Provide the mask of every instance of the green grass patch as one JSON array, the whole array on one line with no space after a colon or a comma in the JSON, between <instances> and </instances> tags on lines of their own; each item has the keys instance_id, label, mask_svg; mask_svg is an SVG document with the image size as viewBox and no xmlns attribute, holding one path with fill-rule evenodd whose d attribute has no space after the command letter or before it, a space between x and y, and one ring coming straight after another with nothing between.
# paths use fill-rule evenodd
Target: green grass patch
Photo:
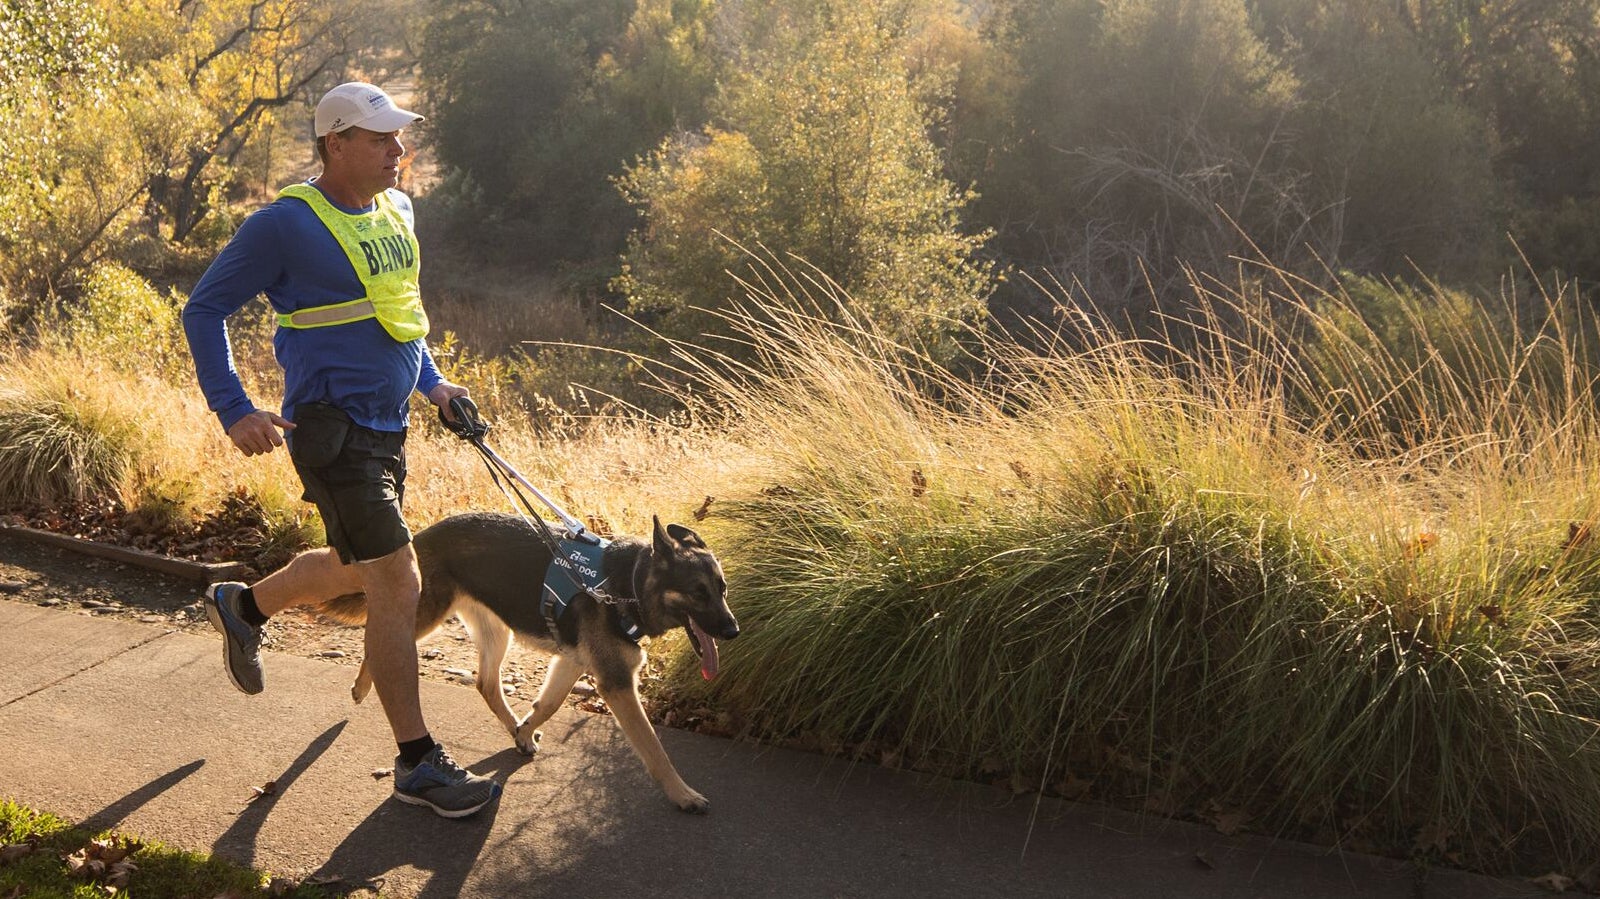
<instances>
[{"instance_id":1,"label":"green grass patch","mask_svg":"<svg viewBox=\"0 0 1600 899\"><path fill-rule=\"evenodd\" d=\"M102 899L107 895L199 897L322 899L333 894L318 886L275 881L263 874L220 859L166 847L109 831L88 832L61 819L0 798L0 896L20 895L33 899Z\"/></svg>"}]
</instances>

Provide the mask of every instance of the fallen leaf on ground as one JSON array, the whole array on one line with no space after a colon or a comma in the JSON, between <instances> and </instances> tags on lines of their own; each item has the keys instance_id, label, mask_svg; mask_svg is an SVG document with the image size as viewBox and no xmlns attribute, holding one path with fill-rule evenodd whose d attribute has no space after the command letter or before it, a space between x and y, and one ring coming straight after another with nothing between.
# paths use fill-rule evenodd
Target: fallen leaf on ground
<instances>
[{"instance_id":1,"label":"fallen leaf on ground","mask_svg":"<svg viewBox=\"0 0 1600 899\"><path fill-rule=\"evenodd\" d=\"M1574 885L1573 879L1564 875L1552 872L1541 877L1532 879L1532 883L1551 892L1565 892Z\"/></svg>"},{"instance_id":2,"label":"fallen leaf on ground","mask_svg":"<svg viewBox=\"0 0 1600 899\"><path fill-rule=\"evenodd\" d=\"M102 853L102 859L112 865L120 863L125 859L135 853L142 848L142 843L131 840L119 844L109 843Z\"/></svg>"},{"instance_id":3,"label":"fallen leaf on ground","mask_svg":"<svg viewBox=\"0 0 1600 899\"><path fill-rule=\"evenodd\" d=\"M110 894L127 887L134 873L138 872L138 866L131 861L123 860L109 866L103 885Z\"/></svg>"},{"instance_id":4,"label":"fallen leaf on ground","mask_svg":"<svg viewBox=\"0 0 1600 899\"><path fill-rule=\"evenodd\" d=\"M269 781L259 787L252 787L253 795L245 801L247 805L255 802L265 797L277 795L277 786L275 781Z\"/></svg>"},{"instance_id":5,"label":"fallen leaf on ground","mask_svg":"<svg viewBox=\"0 0 1600 899\"><path fill-rule=\"evenodd\" d=\"M34 841L0 846L0 865L4 865L30 854L35 851L37 847Z\"/></svg>"},{"instance_id":6,"label":"fallen leaf on ground","mask_svg":"<svg viewBox=\"0 0 1600 899\"><path fill-rule=\"evenodd\" d=\"M127 880L137 868L125 859L142 848L142 844L134 840L119 841L114 838L91 840L88 844L63 859L71 875L93 880L106 879L106 887L112 892L121 887L126 886Z\"/></svg>"},{"instance_id":7,"label":"fallen leaf on ground","mask_svg":"<svg viewBox=\"0 0 1600 899\"><path fill-rule=\"evenodd\" d=\"M90 861L85 851L81 849L63 858L64 862L70 875L76 876L95 877L98 873L91 867L100 863ZM103 865L99 866L103 871Z\"/></svg>"}]
</instances>

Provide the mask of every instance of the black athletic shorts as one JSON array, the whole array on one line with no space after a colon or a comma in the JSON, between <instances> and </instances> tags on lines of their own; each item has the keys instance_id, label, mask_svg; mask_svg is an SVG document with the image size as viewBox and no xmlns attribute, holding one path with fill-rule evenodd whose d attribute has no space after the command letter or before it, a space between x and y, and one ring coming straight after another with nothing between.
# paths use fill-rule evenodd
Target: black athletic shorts
<instances>
[{"instance_id":1,"label":"black athletic shorts","mask_svg":"<svg viewBox=\"0 0 1600 899\"><path fill-rule=\"evenodd\" d=\"M311 403L295 407L293 420L296 426L288 436L291 458L305 489L303 498L317 506L325 527L327 544L335 549L344 563L377 560L409 544L412 536L401 514L406 467L404 453L405 432L380 432L355 424L346 413L331 404Z\"/></svg>"}]
</instances>

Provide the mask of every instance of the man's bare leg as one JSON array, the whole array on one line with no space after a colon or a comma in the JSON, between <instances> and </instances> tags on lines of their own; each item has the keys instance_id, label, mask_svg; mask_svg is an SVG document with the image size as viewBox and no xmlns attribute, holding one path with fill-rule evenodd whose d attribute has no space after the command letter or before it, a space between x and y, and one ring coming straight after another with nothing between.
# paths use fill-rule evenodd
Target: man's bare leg
<instances>
[{"instance_id":1,"label":"man's bare leg","mask_svg":"<svg viewBox=\"0 0 1600 899\"><path fill-rule=\"evenodd\" d=\"M252 590L257 607L263 615L270 617L288 608L314 605L348 593L363 590L359 566L343 564L335 550L329 546L301 552L285 565L254 584Z\"/></svg>"},{"instance_id":2,"label":"man's bare leg","mask_svg":"<svg viewBox=\"0 0 1600 899\"><path fill-rule=\"evenodd\" d=\"M416 554L410 543L380 560L353 564L367 598L367 619L365 633L365 661L396 740L401 743L428 735L420 706L415 624L421 584Z\"/></svg>"},{"instance_id":3,"label":"man's bare leg","mask_svg":"<svg viewBox=\"0 0 1600 899\"><path fill-rule=\"evenodd\" d=\"M377 560L344 564L335 550L325 547L304 552L254 585L252 591L259 611L270 617L287 608L317 604L347 593L366 593L365 662L398 743L427 735L418 697L418 668L415 638L415 615L420 592L420 575L413 546L409 544Z\"/></svg>"}]
</instances>

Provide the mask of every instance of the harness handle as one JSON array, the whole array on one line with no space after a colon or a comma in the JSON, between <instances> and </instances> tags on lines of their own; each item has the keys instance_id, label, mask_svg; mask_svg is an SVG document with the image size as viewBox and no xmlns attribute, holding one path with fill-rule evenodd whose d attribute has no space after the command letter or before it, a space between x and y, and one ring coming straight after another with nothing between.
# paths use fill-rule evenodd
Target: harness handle
<instances>
[{"instance_id":1,"label":"harness handle","mask_svg":"<svg viewBox=\"0 0 1600 899\"><path fill-rule=\"evenodd\" d=\"M448 404L455 417L455 421L451 421L446 415L443 406L439 410L440 420L444 427L464 440L471 442L478 442L489 432L489 425L481 418L474 402L467 396L456 396L449 399Z\"/></svg>"}]
</instances>

